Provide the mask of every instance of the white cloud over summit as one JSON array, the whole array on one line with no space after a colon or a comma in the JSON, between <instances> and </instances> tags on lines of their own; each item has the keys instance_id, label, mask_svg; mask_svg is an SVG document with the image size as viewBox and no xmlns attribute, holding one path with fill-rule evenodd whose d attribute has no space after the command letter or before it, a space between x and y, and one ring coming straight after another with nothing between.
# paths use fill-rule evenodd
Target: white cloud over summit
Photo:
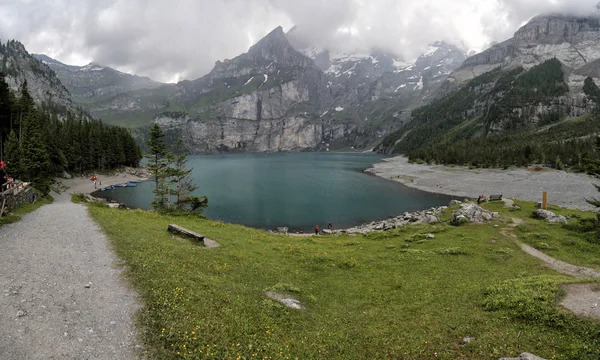
<instances>
[{"instance_id":1,"label":"white cloud over summit","mask_svg":"<svg viewBox=\"0 0 600 360\"><path fill-rule=\"evenodd\" d=\"M596 8L596 0L296 0L76 0L0 0L0 38L4 41L12 38L22 41L30 52L46 54L66 63L84 63L92 61L163 81L197 78L210 71L215 61L233 57L247 50L249 46L280 24L287 30L298 24L298 32L314 45L342 50L366 50L377 48L392 52L406 59L414 58L424 51L431 42L441 40L464 45L466 49L482 50L494 41L502 41L510 37L524 22L541 13L566 12L582 15L600 14Z\"/></svg>"}]
</instances>

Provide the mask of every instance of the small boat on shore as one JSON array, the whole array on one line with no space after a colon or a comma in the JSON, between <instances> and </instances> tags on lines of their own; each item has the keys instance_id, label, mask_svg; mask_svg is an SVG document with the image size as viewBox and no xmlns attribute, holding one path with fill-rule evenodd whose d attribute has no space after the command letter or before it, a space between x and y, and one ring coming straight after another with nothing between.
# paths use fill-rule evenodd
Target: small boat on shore
<instances>
[{"instance_id":1,"label":"small boat on shore","mask_svg":"<svg viewBox=\"0 0 600 360\"><path fill-rule=\"evenodd\" d=\"M124 185L127 187L136 187L137 185L137 183L131 182L128 183Z\"/></svg>"},{"instance_id":2,"label":"small boat on shore","mask_svg":"<svg viewBox=\"0 0 600 360\"><path fill-rule=\"evenodd\" d=\"M101 188L100 190L101 192L106 191L114 190L115 189L114 186L108 186L104 188Z\"/></svg>"}]
</instances>

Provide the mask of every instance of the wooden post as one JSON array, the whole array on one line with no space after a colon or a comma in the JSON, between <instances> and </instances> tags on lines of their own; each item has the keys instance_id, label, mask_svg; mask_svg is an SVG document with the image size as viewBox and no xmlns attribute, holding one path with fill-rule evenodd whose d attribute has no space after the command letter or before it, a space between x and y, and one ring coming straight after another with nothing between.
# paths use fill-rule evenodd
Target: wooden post
<instances>
[{"instance_id":1,"label":"wooden post","mask_svg":"<svg viewBox=\"0 0 600 360\"><path fill-rule=\"evenodd\" d=\"M542 209L547 209L547 192L543 192L543 198L542 205Z\"/></svg>"}]
</instances>

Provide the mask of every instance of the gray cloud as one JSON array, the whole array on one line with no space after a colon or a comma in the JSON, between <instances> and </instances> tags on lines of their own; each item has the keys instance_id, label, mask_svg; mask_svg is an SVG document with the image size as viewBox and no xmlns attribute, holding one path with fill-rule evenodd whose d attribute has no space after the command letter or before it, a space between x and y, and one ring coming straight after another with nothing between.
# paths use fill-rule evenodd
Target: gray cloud
<instances>
[{"instance_id":1,"label":"gray cloud","mask_svg":"<svg viewBox=\"0 0 600 360\"><path fill-rule=\"evenodd\" d=\"M0 0L0 36L3 40L14 38L22 41L30 52L45 53L67 63L83 63L92 61L163 81L196 78L210 71L215 61L235 57L275 27L281 24L287 30L294 24L298 25L298 34L311 44L340 51L368 50L374 48L390 51L406 59L412 59L425 51L429 43L439 40L446 40L470 49L481 50L492 42L506 40L524 23L537 14L553 12L569 12L581 15L599 14L595 7L597 0L329 0L123 0L56 0L51 2L44 0Z\"/></svg>"}]
</instances>

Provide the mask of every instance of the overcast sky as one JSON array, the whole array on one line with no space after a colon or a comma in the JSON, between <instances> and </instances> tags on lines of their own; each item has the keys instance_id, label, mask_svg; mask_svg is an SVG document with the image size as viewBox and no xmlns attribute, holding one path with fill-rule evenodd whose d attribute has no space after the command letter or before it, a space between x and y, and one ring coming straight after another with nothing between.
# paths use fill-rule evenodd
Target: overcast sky
<instances>
[{"instance_id":1,"label":"overcast sky","mask_svg":"<svg viewBox=\"0 0 600 360\"><path fill-rule=\"evenodd\" d=\"M425 51L429 42L444 40L478 51L485 49L491 42L506 40L525 22L539 13L571 11L581 14L600 14L596 8L597 0L128 0L0 0L0 38L4 41L14 38L24 43L29 52L46 54L68 64L84 65L92 61L113 67L123 71L147 76L160 81L175 81L185 79L194 79L207 73L217 60L235 57L275 27L281 25L286 31L298 24L300 34L316 46L345 50L379 48L392 52L406 60L412 59Z\"/></svg>"}]
</instances>

